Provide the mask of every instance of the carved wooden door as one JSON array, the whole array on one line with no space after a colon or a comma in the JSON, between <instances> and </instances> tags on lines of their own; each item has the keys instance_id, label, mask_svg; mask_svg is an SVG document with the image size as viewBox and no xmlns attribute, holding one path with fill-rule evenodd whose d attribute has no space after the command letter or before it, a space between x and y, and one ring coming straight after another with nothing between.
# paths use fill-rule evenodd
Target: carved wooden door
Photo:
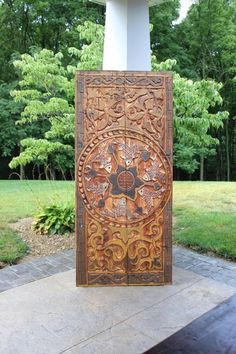
<instances>
[{"instance_id":1,"label":"carved wooden door","mask_svg":"<svg viewBox=\"0 0 236 354\"><path fill-rule=\"evenodd\" d=\"M76 165L77 215L76 227L77 243L77 285L153 285L170 283L172 270L171 249L172 163L172 79L170 73L125 72L84 72L77 72L76 83Z\"/></svg>"}]
</instances>

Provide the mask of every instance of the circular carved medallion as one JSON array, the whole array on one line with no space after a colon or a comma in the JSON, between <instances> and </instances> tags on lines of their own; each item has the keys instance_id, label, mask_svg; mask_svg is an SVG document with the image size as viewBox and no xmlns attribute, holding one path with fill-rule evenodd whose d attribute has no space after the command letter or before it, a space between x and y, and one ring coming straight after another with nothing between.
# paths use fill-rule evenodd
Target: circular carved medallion
<instances>
[{"instance_id":1,"label":"circular carved medallion","mask_svg":"<svg viewBox=\"0 0 236 354\"><path fill-rule=\"evenodd\" d=\"M100 135L90 142L83 150L78 161L78 185L81 196L89 213L102 222L124 227L128 224L136 225L148 218L154 213L160 214L168 200L171 192L170 187L171 166L162 148L153 140L134 131L113 130Z\"/></svg>"}]
</instances>

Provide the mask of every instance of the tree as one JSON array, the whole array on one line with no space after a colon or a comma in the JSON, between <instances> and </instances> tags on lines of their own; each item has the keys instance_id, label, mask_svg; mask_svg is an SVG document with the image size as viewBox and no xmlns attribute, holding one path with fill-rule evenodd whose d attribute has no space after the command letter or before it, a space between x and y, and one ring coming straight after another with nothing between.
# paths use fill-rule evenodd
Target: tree
<instances>
[{"instance_id":1,"label":"tree","mask_svg":"<svg viewBox=\"0 0 236 354\"><path fill-rule=\"evenodd\" d=\"M174 91L174 166L191 174L198 168L201 157L206 157L215 153L215 148L219 141L211 135L211 128L217 129L223 125L223 121L229 116L227 111L212 113L211 111L212 107L220 106L223 102L222 98L219 92L222 85L211 80L193 81L182 77L177 73L173 71ZM176 60L169 60L158 65L154 60L153 66L156 71L171 70L176 64Z\"/></svg>"},{"instance_id":2,"label":"tree","mask_svg":"<svg viewBox=\"0 0 236 354\"><path fill-rule=\"evenodd\" d=\"M21 145L23 149L22 153L17 157L13 159L10 165L12 167L33 163L38 166L43 165L46 177L48 177L47 169L53 177L56 169L65 174L65 170L72 171L73 165L71 162L73 154L73 118L74 114L73 99L73 91L71 81L68 76L66 70L62 65L62 60L63 56L60 52L56 54L46 49L44 49L31 55L27 54L22 55L20 60L14 62L15 67L22 73L22 78L19 83L20 89L12 91L12 95L16 102L20 102L24 106L19 123L34 127L41 127L41 134L38 136L33 136L22 140Z\"/></svg>"},{"instance_id":3,"label":"tree","mask_svg":"<svg viewBox=\"0 0 236 354\"><path fill-rule=\"evenodd\" d=\"M21 55L21 59L14 62L14 66L19 72L21 77L18 89L12 91L12 95L17 103L21 103L24 107L21 113L21 117L18 124L33 128L35 132L40 126L40 134L33 135L21 141L22 152L10 162L10 167L15 168L21 165L25 166L31 164L37 166L38 172L42 166L46 178L55 178L57 172L60 176L64 177L68 174L73 177L74 163L74 73L77 68L86 69L88 65L88 59L90 60L89 64L92 69L100 65L103 39L103 27L97 24L86 22L83 26L79 26L80 35L83 40L89 42L80 50L71 47L69 51L72 58L72 63L68 66L63 65L63 54L59 52L55 54L53 52L46 49L29 54L25 54ZM74 65L77 60L77 66ZM92 50L93 55L90 54Z\"/></svg>"},{"instance_id":4,"label":"tree","mask_svg":"<svg viewBox=\"0 0 236 354\"><path fill-rule=\"evenodd\" d=\"M83 44L83 42L78 41L78 37L77 28L79 24L83 24L85 20L90 20L96 23L104 23L104 13L105 9L101 6L92 3L88 0L56 0L36 0L38 1L29 0L25 1L21 0L1 0L0 5L0 76L2 80L7 81L15 79L14 70L12 64L12 55L14 60L19 53L30 53L30 48L34 47L40 49L46 48L55 52L62 51L65 62L68 47L73 46L80 48Z\"/></svg>"},{"instance_id":5,"label":"tree","mask_svg":"<svg viewBox=\"0 0 236 354\"><path fill-rule=\"evenodd\" d=\"M174 0L170 1L164 2L156 6L150 7L150 21L153 27L151 34L151 46L153 53L157 58L159 63L169 58L175 58L175 53L178 51L179 47L175 37L175 30L174 21L178 18L180 6L180 0Z\"/></svg>"},{"instance_id":6,"label":"tree","mask_svg":"<svg viewBox=\"0 0 236 354\"><path fill-rule=\"evenodd\" d=\"M218 82L222 82L221 94L224 99L222 109L229 111L229 119L225 121L223 127L214 132L220 143L217 148L217 157L216 162L217 178L224 178L230 181L232 167L236 166L235 145L235 139L236 127L235 123L236 109L235 103L236 83L234 80L236 73L236 0L198 0L191 8L187 17L176 29L176 40L182 49L176 54L176 58L179 62L179 72L183 75L193 79L212 79Z\"/></svg>"},{"instance_id":7,"label":"tree","mask_svg":"<svg viewBox=\"0 0 236 354\"><path fill-rule=\"evenodd\" d=\"M21 115L20 123L33 124L45 121L43 136L39 140L32 137L22 141L23 152L11 161L11 167L15 167L21 164L35 163L37 165L50 166L51 176L56 171L62 170L62 166L72 171L73 165L73 139L74 135L73 118L74 114L73 97L73 75L76 68L85 69L95 69L101 66L103 41L103 27L87 21L79 30L81 38L88 43L80 50L73 48L69 50L72 55L72 65L64 67L62 63L62 54L49 51L44 49L38 53L22 55L21 60L15 61L15 66L20 70L22 78L19 84L20 88L12 93L16 101L23 103L25 107ZM213 152L217 140L211 136L209 131L211 127L217 128L222 125L223 119L227 117L227 112L218 112L214 114L209 111L210 108L223 102L219 93L220 84L206 80L194 82L181 77L175 72L174 77L174 93L175 109L174 113L175 131L175 152L174 159L176 167L181 168L190 173L196 170L198 164L199 154L205 156ZM153 55L153 70L170 70L177 62L170 60L158 65Z\"/></svg>"},{"instance_id":8,"label":"tree","mask_svg":"<svg viewBox=\"0 0 236 354\"><path fill-rule=\"evenodd\" d=\"M19 148L19 142L22 137L23 139L24 134L22 130L18 129L15 123L19 117L22 108L21 104L14 101L10 95L10 91L14 89L16 83L8 85L6 84L0 84L0 113L1 111L0 120L0 127L1 125L0 134L0 156L5 156L3 157L11 156L16 149Z\"/></svg>"},{"instance_id":9,"label":"tree","mask_svg":"<svg viewBox=\"0 0 236 354\"><path fill-rule=\"evenodd\" d=\"M51 50L55 53L60 51L63 55L62 62L65 67L71 60L71 56L68 51L68 48L74 46L81 49L86 40L79 38L77 28L79 24L83 24L85 20L91 20L97 23L104 23L104 14L105 8L99 5L92 3L88 0L71 0L67 1L63 0L43 0L35 1L29 0L25 1L21 0L2 0L0 3L0 85L2 85L0 89L2 98L0 104L1 108L0 119L1 126L0 141L1 143L0 156L4 161L8 159L5 150L6 146L12 156L19 155L20 142L24 137L29 136L36 138L42 138L45 128L46 122L38 121L37 124L15 126L15 121L19 119L20 112L15 111L17 105L9 95L9 91L13 90L15 83L18 79L19 70L15 70L12 61L21 60L21 54L26 53L31 54L44 48ZM1 171L5 172L5 164L3 170L1 165Z\"/></svg>"}]
</instances>

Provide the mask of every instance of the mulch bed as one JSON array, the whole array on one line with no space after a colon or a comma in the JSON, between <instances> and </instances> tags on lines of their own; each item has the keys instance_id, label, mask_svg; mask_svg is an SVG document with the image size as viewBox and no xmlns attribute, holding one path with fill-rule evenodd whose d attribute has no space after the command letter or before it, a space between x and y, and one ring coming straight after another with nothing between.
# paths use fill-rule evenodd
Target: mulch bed
<instances>
[{"instance_id":1,"label":"mulch bed","mask_svg":"<svg viewBox=\"0 0 236 354\"><path fill-rule=\"evenodd\" d=\"M12 229L16 231L21 238L27 243L29 247L29 251L26 256L19 260L18 263L28 262L33 259L57 253L63 250L71 249L75 247L75 234L71 233L63 235L55 235L51 236L45 235L40 235L33 231L31 226L34 218L25 218L19 220L16 222L9 225Z\"/></svg>"}]
</instances>

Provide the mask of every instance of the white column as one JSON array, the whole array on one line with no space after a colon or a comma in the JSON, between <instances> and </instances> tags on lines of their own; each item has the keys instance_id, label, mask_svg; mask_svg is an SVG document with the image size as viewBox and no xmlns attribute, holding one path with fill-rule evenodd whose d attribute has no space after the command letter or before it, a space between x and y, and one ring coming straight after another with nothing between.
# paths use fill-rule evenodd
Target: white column
<instances>
[{"instance_id":1,"label":"white column","mask_svg":"<svg viewBox=\"0 0 236 354\"><path fill-rule=\"evenodd\" d=\"M149 8L147 0L106 0L106 15L105 38L104 47L103 70L122 70L151 71L150 39L149 22Z\"/></svg>"}]
</instances>

